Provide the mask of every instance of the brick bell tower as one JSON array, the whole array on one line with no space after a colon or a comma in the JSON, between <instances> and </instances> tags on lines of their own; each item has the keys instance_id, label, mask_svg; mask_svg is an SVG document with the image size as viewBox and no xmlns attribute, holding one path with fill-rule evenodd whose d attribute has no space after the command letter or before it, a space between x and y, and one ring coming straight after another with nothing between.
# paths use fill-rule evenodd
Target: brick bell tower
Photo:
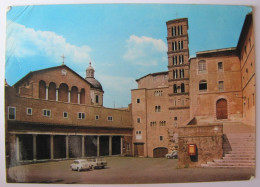
<instances>
[{"instance_id":1,"label":"brick bell tower","mask_svg":"<svg viewBox=\"0 0 260 187\"><path fill-rule=\"evenodd\" d=\"M167 28L168 57L169 85L169 104L170 120L171 124L173 124L175 128L185 125L185 122L189 120L190 116L190 109L189 86L189 53L188 42L189 44L188 35L188 18L181 18L179 19L171 20L166 22Z\"/></svg>"}]
</instances>

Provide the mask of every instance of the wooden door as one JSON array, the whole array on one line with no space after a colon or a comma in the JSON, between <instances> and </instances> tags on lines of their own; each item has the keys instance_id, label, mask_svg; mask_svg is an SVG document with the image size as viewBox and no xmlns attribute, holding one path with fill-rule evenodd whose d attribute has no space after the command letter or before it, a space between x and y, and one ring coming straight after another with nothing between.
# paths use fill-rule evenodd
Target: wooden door
<instances>
[{"instance_id":1,"label":"wooden door","mask_svg":"<svg viewBox=\"0 0 260 187\"><path fill-rule=\"evenodd\" d=\"M217 119L226 119L228 118L227 107L227 101L224 99L219 99L216 104L216 115Z\"/></svg>"},{"instance_id":2,"label":"wooden door","mask_svg":"<svg viewBox=\"0 0 260 187\"><path fill-rule=\"evenodd\" d=\"M168 153L168 149L164 147L158 147L160 148L155 148L153 151L153 157L156 158L161 158L166 157L164 156Z\"/></svg>"},{"instance_id":3,"label":"wooden door","mask_svg":"<svg viewBox=\"0 0 260 187\"><path fill-rule=\"evenodd\" d=\"M134 156L142 156L140 157L144 156L144 144L142 143L135 143L134 146Z\"/></svg>"}]
</instances>

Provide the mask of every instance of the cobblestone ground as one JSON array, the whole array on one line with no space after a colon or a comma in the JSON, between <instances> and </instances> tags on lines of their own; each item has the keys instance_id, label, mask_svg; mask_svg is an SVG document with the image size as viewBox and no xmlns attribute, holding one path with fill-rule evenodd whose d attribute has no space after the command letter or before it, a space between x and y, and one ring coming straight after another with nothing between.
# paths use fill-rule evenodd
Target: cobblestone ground
<instances>
[{"instance_id":1,"label":"cobblestone ground","mask_svg":"<svg viewBox=\"0 0 260 187\"><path fill-rule=\"evenodd\" d=\"M191 168L177 169L177 160L161 158L144 158L122 157L105 157L108 162L108 167L104 169L97 169L90 171L80 171L82 172L71 171L70 166L73 160L60 161L43 163L31 164L18 166L7 169L7 182L14 183L54 183L77 184L132 184L155 183L169 183L192 182L223 181L244 180L248 180L255 172L255 168L245 168L239 169L235 168L231 169L217 168L219 169L209 168Z\"/></svg>"}]
</instances>

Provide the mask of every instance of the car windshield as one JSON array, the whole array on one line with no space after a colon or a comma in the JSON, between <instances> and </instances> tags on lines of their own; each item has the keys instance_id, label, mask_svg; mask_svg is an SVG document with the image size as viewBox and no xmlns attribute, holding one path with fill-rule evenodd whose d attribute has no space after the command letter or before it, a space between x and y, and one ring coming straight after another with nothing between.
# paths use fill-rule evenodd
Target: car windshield
<instances>
[{"instance_id":1,"label":"car windshield","mask_svg":"<svg viewBox=\"0 0 260 187\"><path fill-rule=\"evenodd\" d=\"M79 164L79 161L74 161L75 164Z\"/></svg>"}]
</instances>

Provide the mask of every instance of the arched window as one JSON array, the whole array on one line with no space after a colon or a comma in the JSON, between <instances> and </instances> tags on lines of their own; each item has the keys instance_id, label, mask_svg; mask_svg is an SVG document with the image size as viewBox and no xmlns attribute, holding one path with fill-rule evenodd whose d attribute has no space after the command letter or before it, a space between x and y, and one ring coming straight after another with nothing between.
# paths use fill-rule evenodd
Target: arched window
<instances>
[{"instance_id":1,"label":"arched window","mask_svg":"<svg viewBox=\"0 0 260 187\"><path fill-rule=\"evenodd\" d=\"M99 103L99 96L97 94L95 98L96 103Z\"/></svg>"},{"instance_id":2,"label":"arched window","mask_svg":"<svg viewBox=\"0 0 260 187\"><path fill-rule=\"evenodd\" d=\"M54 100L55 102L56 98L56 84L53 82L52 81L49 85L48 94L48 99L50 100Z\"/></svg>"},{"instance_id":3,"label":"arched window","mask_svg":"<svg viewBox=\"0 0 260 187\"><path fill-rule=\"evenodd\" d=\"M39 99L46 99L46 84L42 79L39 83Z\"/></svg>"},{"instance_id":4,"label":"arched window","mask_svg":"<svg viewBox=\"0 0 260 187\"><path fill-rule=\"evenodd\" d=\"M176 27L174 27L176 26L172 27L172 36L176 36Z\"/></svg>"},{"instance_id":5,"label":"arched window","mask_svg":"<svg viewBox=\"0 0 260 187\"><path fill-rule=\"evenodd\" d=\"M180 69L179 72L180 70L180 78L184 78L184 69Z\"/></svg>"},{"instance_id":6,"label":"arched window","mask_svg":"<svg viewBox=\"0 0 260 187\"><path fill-rule=\"evenodd\" d=\"M207 81L205 80L201 80L199 83L199 91L207 91Z\"/></svg>"},{"instance_id":7,"label":"arched window","mask_svg":"<svg viewBox=\"0 0 260 187\"><path fill-rule=\"evenodd\" d=\"M78 103L78 88L75 86L74 85L71 89L70 97L72 97L70 99L72 103Z\"/></svg>"},{"instance_id":8,"label":"arched window","mask_svg":"<svg viewBox=\"0 0 260 187\"><path fill-rule=\"evenodd\" d=\"M58 98L59 101L68 102L68 85L64 83L62 83L61 85L60 83Z\"/></svg>"},{"instance_id":9,"label":"arched window","mask_svg":"<svg viewBox=\"0 0 260 187\"><path fill-rule=\"evenodd\" d=\"M176 79L178 78L178 70L173 70L173 78Z\"/></svg>"},{"instance_id":10,"label":"arched window","mask_svg":"<svg viewBox=\"0 0 260 187\"><path fill-rule=\"evenodd\" d=\"M177 86L178 85L174 84L173 89L174 93L177 93Z\"/></svg>"},{"instance_id":11,"label":"arched window","mask_svg":"<svg viewBox=\"0 0 260 187\"><path fill-rule=\"evenodd\" d=\"M85 89L82 88L80 94L80 104L85 104Z\"/></svg>"},{"instance_id":12,"label":"arched window","mask_svg":"<svg viewBox=\"0 0 260 187\"><path fill-rule=\"evenodd\" d=\"M185 86L183 82L181 85L181 93L184 93L185 91Z\"/></svg>"},{"instance_id":13,"label":"arched window","mask_svg":"<svg viewBox=\"0 0 260 187\"><path fill-rule=\"evenodd\" d=\"M206 70L206 62L203 60L202 60L198 62L198 72L201 73L206 72L207 68Z\"/></svg>"}]
</instances>

